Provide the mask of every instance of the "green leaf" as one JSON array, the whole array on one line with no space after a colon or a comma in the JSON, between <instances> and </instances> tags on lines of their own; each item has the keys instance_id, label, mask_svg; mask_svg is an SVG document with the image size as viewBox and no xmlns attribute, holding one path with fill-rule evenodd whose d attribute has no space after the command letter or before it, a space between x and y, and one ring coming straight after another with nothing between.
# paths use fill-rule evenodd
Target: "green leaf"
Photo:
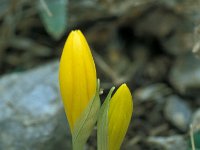
<instances>
[{"instance_id":1,"label":"green leaf","mask_svg":"<svg viewBox=\"0 0 200 150\"><path fill-rule=\"evenodd\" d=\"M200 130L194 133L194 139L195 147L198 149L200 149Z\"/></svg>"},{"instance_id":2,"label":"green leaf","mask_svg":"<svg viewBox=\"0 0 200 150\"><path fill-rule=\"evenodd\" d=\"M108 150L108 115L109 105L111 97L112 94L115 88L116 87L112 87L109 92L100 110L98 119L97 124L97 149L100 150Z\"/></svg>"},{"instance_id":3,"label":"green leaf","mask_svg":"<svg viewBox=\"0 0 200 150\"><path fill-rule=\"evenodd\" d=\"M197 130L199 131L194 132L194 142L195 148L196 150L200 150L200 130ZM189 141L189 146L190 144L189 148L190 146L189 150L192 150L192 146L190 138Z\"/></svg>"},{"instance_id":4,"label":"green leaf","mask_svg":"<svg viewBox=\"0 0 200 150\"><path fill-rule=\"evenodd\" d=\"M94 98L89 104L86 109L83 113L80 118L76 123L74 127L74 132L73 130L72 136L73 150L82 150L94 127L98 117L98 113L100 108L99 88L100 86L99 79L98 81L97 88L95 97Z\"/></svg>"},{"instance_id":5,"label":"green leaf","mask_svg":"<svg viewBox=\"0 0 200 150\"><path fill-rule=\"evenodd\" d=\"M39 3L39 14L47 32L54 38L56 39L60 39L62 37L66 30L67 24L67 4L68 0L40 0Z\"/></svg>"}]
</instances>

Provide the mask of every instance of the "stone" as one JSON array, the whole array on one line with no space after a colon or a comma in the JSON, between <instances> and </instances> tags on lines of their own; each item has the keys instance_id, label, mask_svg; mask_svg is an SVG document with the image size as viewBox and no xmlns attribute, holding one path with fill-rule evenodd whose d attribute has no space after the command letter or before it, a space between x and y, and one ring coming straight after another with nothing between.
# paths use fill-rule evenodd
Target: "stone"
<instances>
[{"instance_id":1,"label":"stone","mask_svg":"<svg viewBox=\"0 0 200 150\"><path fill-rule=\"evenodd\" d=\"M196 150L200 149L200 109L197 109L193 114L192 121L191 126L192 124L191 128L190 133L190 139L192 135L193 135L193 138L194 142L193 140ZM190 140L189 138L190 148L191 149L192 149L191 138Z\"/></svg>"},{"instance_id":2,"label":"stone","mask_svg":"<svg viewBox=\"0 0 200 150\"><path fill-rule=\"evenodd\" d=\"M192 126L194 129L195 130L200 130L200 109L199 109L195 111L192 118Z\"/></svg>"},{"instance_id":3,"label":"stone","mask_svg":"<svg viewBox=\"0 0 200 150\"><path fill-rule=\"evenodd\" d=\"M170 54L173 55L181 55L183 54L191 51L193 47L194 42L193 41L193 28L195 28L191 25L189 25L185 27L182 27L183 29L176 29L176 32L171 35L167 38L164 38L162 41L162 45L165 51ZM182 22L181 25L177 25L177 27L179 27L183 24L188 24L188 22Z\"/></svg>"},{"instance_id":4,"label":"stone","mask_svg":"<svg viewBox=\"0 0 200 150\"><path fill-rule=\"evenodd\" d=\"M24 72L8 74L0 78L0 91L1 95L0 100L0 143L0 150L42 150L67 149L71 149L70 134L62 104L59 96L58 83L58 62L53 62L48 64L41 67Z\"/></svg>"},{"instance_id":5,"label":"stone","mask_svg":"<svg viewBox=\"0 0 200 150\"><path fill-rule=\"evenodd\" d=\"M143 102L145 101L154 100L158 102L161 102L162 104L164 97L165 97L173 92L172 91L172 90L163 83L158 83L154 84L136 89L134 96L136 100L137 99Z\"/></svg>"},{"instance_id":6,"label":"stone","mask_svg":"<svg viewBox=\"0 0 200 150\"><path fill-rule=\"evenodd\" d=\"M177 149L183 150L187 150L188 146L188 144L186 140L180 135L172 135L174 136L164 137L149 137L147 140L147 142L153 146L154 147L156 147L163 150L179 150Z\"/></svg>"},{"instance_id":7,"label":"stone","mask_svg":"<svg viewBox=\"0 0 200 150\"><path fill-rule=\"evenodd\" d=\"M170 72L169 77L169 79L174 88L177 89L182 95L193 96L191 97L198 96L200 95L199 89L200 91L200 59L194 56L194 54L190 53L179 57L178 57Z\"/></svg>"},{"instance_id":8,"label":"stone","mask_svg":"<svg viewBox=\"0 0 200 150\"><path fill-rule=\"evenodd\" d=\"M175 126L180 130L183 131L187 131L188 128L191 121L192 113L190 107L179 97L175 95L172 95L166 98L166 102L164 110L164 114L167 119Z\"/></svg>"}]
</instances>

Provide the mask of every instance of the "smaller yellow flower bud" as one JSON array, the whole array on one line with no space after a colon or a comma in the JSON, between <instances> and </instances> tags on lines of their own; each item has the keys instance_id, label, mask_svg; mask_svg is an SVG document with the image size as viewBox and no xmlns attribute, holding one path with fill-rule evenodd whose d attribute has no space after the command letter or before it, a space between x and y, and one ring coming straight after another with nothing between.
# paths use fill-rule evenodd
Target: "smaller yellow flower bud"
<instances>
[{"instance_id":1,"label":"smaller yellow flower bud","mask_svg":"<svg viewBox=\"0 0 200 150\"><path fill-rule=\"evenodd\" d=\"M122 84L118 89L111 99L110 101L110 105L108 113L108 144L109 150L119 150L124 138L128 128L131 118L133 110L133 103L131 94L126 84Z\"/></svg>"},{"instance_id":2,"label":"smaller yellow flower bud","mask_svg":"<svg viewBox=\"0 0 200 150\"><path fill-rule=\"evenodd\" d=\"M75 30L70 33L66 41L61 58L60 63L59 77L60 87L61 94L64 105L65 110L71 131L72 133L76 122L79 118L95 95L96 91L96 86L97 82L96 75L96 71L94 62L90 49L84 36L79 30Z\"/></svg>"}]
</instances>

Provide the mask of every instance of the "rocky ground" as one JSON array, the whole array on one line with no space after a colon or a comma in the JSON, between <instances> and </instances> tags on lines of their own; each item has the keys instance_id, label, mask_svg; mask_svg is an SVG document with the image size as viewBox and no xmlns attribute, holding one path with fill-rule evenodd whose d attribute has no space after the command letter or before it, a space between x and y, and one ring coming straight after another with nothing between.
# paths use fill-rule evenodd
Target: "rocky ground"
<instances>
[{"instance_id":1,"label":"rocky ground","mask_svg":"<svg viewBox=\"0 0 200 150\"><path fill-rule=\"evenodd\" d=\"M134 103L134 114L126 137L122 146L122 150L188 150L192 149L190 143L191 132L193 134L196 150L200 149L200 60L199 56L200 42L200 11L200 2L195 0L158 0L109 0L95 0L73 1L59 0L61 7L50 0L31 1L23 0L14 1L0 0L0 78L0 150L42 150L71 149L70 135L59 94L57 77L58 71L58 62L66 37L71 29L81 29L85 35L92 49L99 77L104 90L103 99L111 86L118 86L125 81L132 91ZM95 130L88 142L86 149L91 150L96 150ZM55 11L59 15L58 20L53 20L53 27L60 27L56 29L48 24L51 19L45 19ZM53 2L56 11L51 7Z\"/></svg>"}]
</instances>

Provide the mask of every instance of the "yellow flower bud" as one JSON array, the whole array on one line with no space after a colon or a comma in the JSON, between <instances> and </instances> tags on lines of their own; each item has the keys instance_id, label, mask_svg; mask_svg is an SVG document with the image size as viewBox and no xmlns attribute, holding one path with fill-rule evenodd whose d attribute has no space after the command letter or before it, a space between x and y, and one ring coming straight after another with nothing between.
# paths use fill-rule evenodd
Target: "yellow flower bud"
<instances>
[{"instance_id":1,"label":"yellow flower bud","mask_svg":"<svg viewBox=\"0 0 200 150\"><path fill-rule=\"evenodd\" d=\"M122 84L118 89L111 99L110 102L110 107L108 113L108 144L109 150L119 150L124 138L128 128L131 118L133 110L133 103L131 94L126 84Z\"/></svg>"},{"instance_id":2,"label":"yellow flower bud","mask_svg":"<svg viewBox=\"0 0 200 150\"><path fill-rule=\"evenodd\" d=\"M81 31L77 30L75 30L70 33L66 41L61 58L60 63L59 77L60 87L61 94L65 110L71 131L72 133L75 124L89 103L93 98L95 96L96 90L97 79L96 78L96 71L94 62L90 49L86 40L84 36Z\"/></svg>"}]
</instances>

